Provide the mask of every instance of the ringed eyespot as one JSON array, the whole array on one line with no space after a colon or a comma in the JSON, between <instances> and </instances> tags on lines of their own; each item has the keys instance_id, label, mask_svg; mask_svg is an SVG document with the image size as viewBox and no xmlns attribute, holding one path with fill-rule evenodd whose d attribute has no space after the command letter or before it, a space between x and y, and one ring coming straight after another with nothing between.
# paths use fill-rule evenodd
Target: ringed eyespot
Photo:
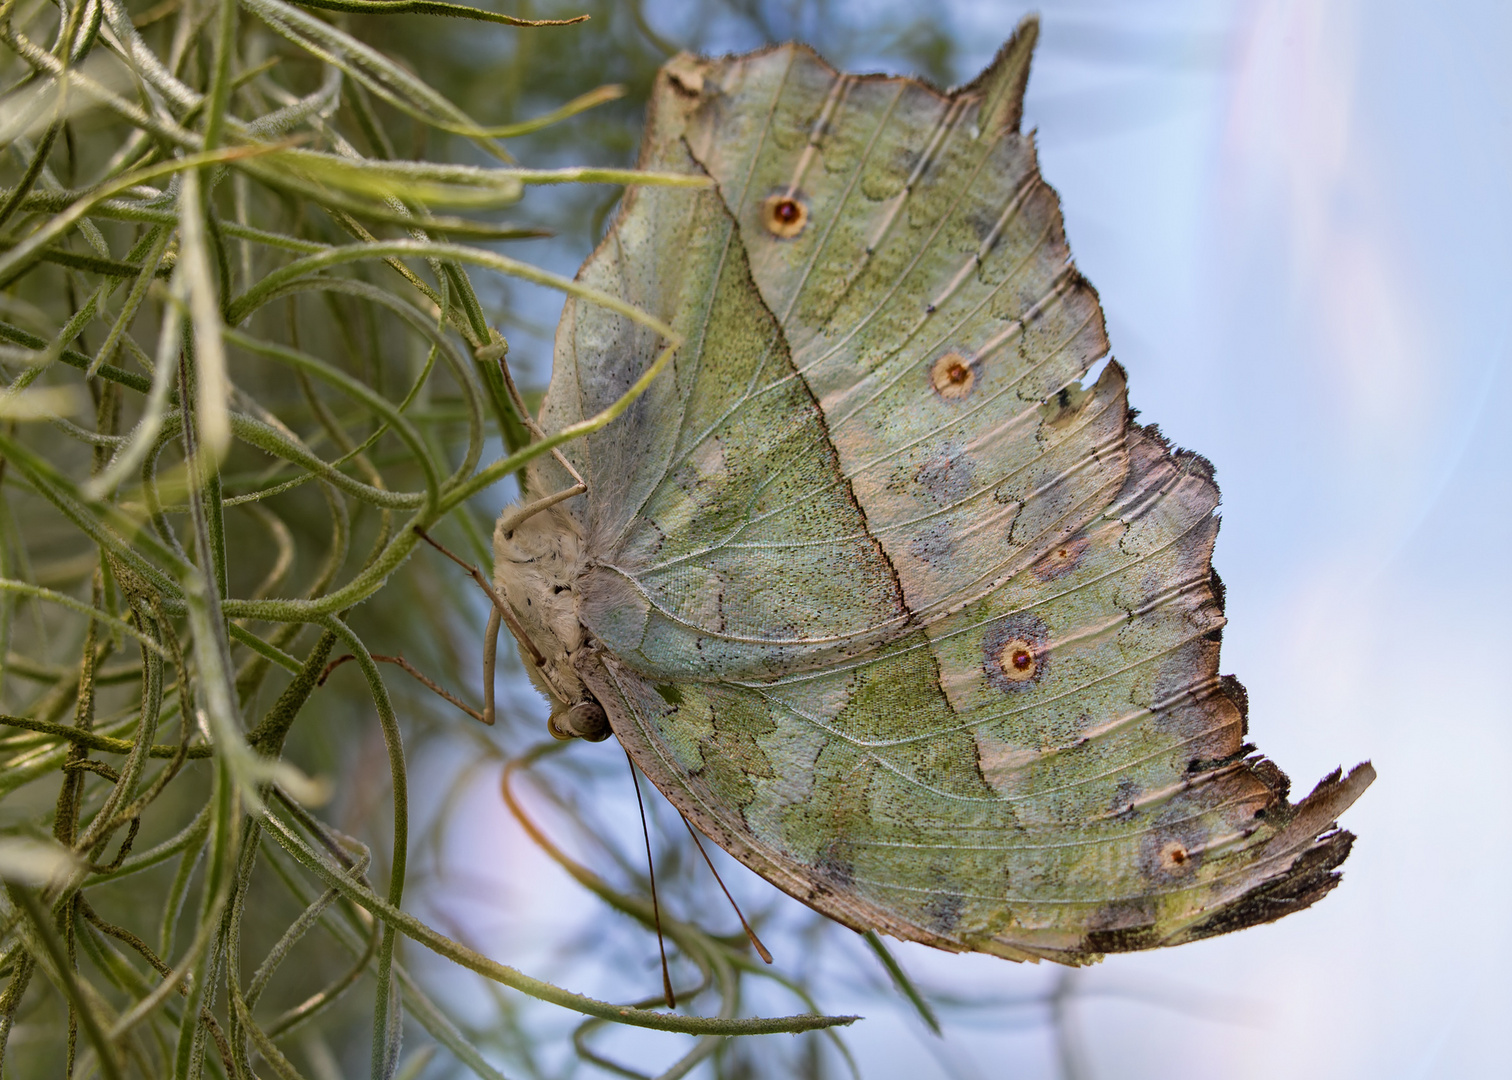
<instances>
[{"instance_id":1,"label":"ringed eyespot","mask_svg":"<svg viewBox=\"0 0 1512 1080\"><path fill-rule=\"evenodd\" d=\"M809 213L806 203L796 193L780 192L767 197L762 206L762 219L766 230L781 239L790 239L799 235L808 223Z\"/></svg>"},{"instance_id":2,"label":"ringed eyespot","mask_svg":"<svg viewBox=\"0 0 1512 1080\"><path fill-rule=\"evenodd\" d=\"M1063 542L1051 550L1033 565L1032 571L1040 581L1050 581L1064 576L1077 568L1090 544L1090 539L1083 535Z\"/></svg>"},{"instance_id":3,"label":"ringed eyespot","mask_svg":"<svg viewBox=\"0 0 1512 1080\"><path fill-rule=\"evenodd\" d=\"M1003 645L998 654L998 663L1004 677L1012 682L1023 682L1033 678L1038 668L1038 661L1034 648L1031 643L1021 638L1014 638Z\"/></svg>"},{"instance_id":4,"label":"ringed eyespot","mask_svg":"<svg viewBox=\"0 0 1512 1080\"><path fill-rule=\"evenodd\" d=\"M958 401L967 397L972 391L976 377L971 358L951 349L935 360L930 369L930 381L934 391L947 401Z\"/></svg>"},{"instance_id":5,"label":"ringed eyespot","mask_svg":"<svg viewBox=\"0 0 1512 1080\"><path fill-rule=\"evenodd\" d=\"M1159 859L1161 866L1164 870L1173 872L1184 867L1191 856L1185 845L1178 841L1173 840L1166 843L1159 851Z\"/></svg>"},{"instance_id":6,"label":"ringed eyespot","mask_svg":"<svg viewBox=\"0 0 1512 1080\"><path fill-rule=\"evenodd\" d=\"M1044 678L1050 659L1048 648L1049 636L1045 625L1032 615L1021 613L1005 620L986 634L983 641L983 669L990 684L1004 692L1016 693L1024 691Z\"/></svg>"}]
</instances>

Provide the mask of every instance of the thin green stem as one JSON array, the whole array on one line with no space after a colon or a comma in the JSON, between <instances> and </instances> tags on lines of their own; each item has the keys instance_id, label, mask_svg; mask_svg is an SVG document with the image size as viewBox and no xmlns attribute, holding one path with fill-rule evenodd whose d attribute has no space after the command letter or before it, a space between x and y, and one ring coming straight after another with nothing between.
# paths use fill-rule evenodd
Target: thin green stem
<instances>
[{"instance_id":1,"label":"thin green stem","mask_svg":"<svg viewBox=\"0 0 1512 1080\"><path fill-rule=\"evenodd\" d=\"M270 812L262 817L266 830L290 855L332 888L425 947L487 978L538 999L588 1015L640 1027L691 1034L742 1035L807 1031L854 1023L856 1016L802 1015L772 1018L726 1019L691 1017L617 1005L576 994L488 959L393 907L374 893L352 882L343 870L333 866L301 840L293 830Z\"/></svg>"},{"instance_id":2,"label":"thin green stem","mask_svg":"<svg viewBox=\"0 0 1512 1080\"><path fill-rule=\"evenodd\" d=\"M377 709L389 759L393 806L393 836L387 906L397 911L402 903L408 853L408 788L402 738L394 711L379 669L365 645L342 621L334 617L325 617L319 621L326 630L341 639L354 654L368 684L370 695ZM379 944L372 1047L372 1072L376 1080L388 1075L389 1028L395 1018L391 1018L392 971L397 927L386 921Z\"/></svg>"},{"instance_id":3,"label":"thin green stem","mask_svg":"<svg viewBox=\"0 0 1512 1080\"><path fill-rule=\"evenodd\" d=\"M40 945L46 956L44 968L56 981L78 1017L85 1033L94 1049L101 1074L107 1080L121 1080L122 1074L116 1050L97 1013L96 1003L86 996L70 958L52 926L52 915L31 889L7 883L6 890L12 902L22 911L29 926L29 936Z\"/></svg>"}]
</instances>

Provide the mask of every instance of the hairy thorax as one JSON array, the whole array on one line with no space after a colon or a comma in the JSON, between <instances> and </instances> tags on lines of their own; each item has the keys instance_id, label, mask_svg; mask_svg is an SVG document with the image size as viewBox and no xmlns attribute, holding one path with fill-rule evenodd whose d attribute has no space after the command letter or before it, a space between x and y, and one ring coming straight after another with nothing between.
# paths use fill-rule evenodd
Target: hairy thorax
<instances>
[{"instance_id":1,"label":"hairy thorax","mask_svg":"<svg viewBox=\"0 0 1512 1080\"><path fill-rule=\"evenodd\" d=\"M553 505L517 522L513 506L500 517L494 536L494 582L517 620L516 637L523 631L520 654L531 680L552 704L550 730L560 738L580 737L596 741L610 734L604 712L583 684L575 666L588 642L578 615L578 597L574 587L584 559L584 538L574 516Z\"/></svg>"}]
</instances>

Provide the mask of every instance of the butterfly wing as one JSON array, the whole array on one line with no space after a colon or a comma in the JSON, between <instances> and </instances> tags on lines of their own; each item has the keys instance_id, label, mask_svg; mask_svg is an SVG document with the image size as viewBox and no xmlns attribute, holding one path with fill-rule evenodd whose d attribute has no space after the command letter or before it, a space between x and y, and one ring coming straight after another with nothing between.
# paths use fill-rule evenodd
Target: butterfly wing
<instances>
[{"instance_id":1,"label":"butterfly wing","mask_svg":"<svg viewBox=\"0 0 1512 1080\"><path fill-rule=\"evenodd\" d=\"M641 768L697 826L782 888L844 922L951 949L1080 962L1107 951L1176 943L1279 917L1327 893L1352 840L1332 823L1373 776L1367 765L1290 805L1283 773L1246 747L1243 689L1217 675L1222 590L1210 568L1218 494L1208 464L1130 422L1121 367L1111 362L1090 388L1080 380L1108 347L1095 294L1071 265L1057 205L1017 124L1033 34L1031 23L973 86L946 96L908 79L842 77L801 45L715 62L679 58L659 77L641 163L709 175L716 186L696 195L647 187L634 193L581 277L669 320L688 338L667 375L619 421L569 449L590 488L575 504L591 556L577 587L580 619L602 646L579 670ZM657 343L624 319L585 304L568 305L544 421L552 429L607 405L651 362Z\"/></svg>"}]
</instances>

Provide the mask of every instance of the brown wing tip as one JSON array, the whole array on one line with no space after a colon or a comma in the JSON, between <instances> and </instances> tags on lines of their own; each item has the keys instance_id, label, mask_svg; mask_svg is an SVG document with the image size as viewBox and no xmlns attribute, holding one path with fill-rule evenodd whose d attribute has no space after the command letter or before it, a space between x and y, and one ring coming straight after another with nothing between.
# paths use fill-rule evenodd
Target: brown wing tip
<instances>
[{"instance_id":1,"label":"brown wing tip","mask_svg":"<svg viewBox=\"0 0 1512 1080\"><path fill-rule=\"evenodd\" d=\"M1247 893L1236 903L1224 908L1206 920L1187 928L1162 944L1178 944L1224 934L1279 919L1308 907L1329 893L1343 878L1338 868L1349 855L1356 836L1346 830L1335 830L1319 837L1312 846L1300 855L1286 874Z\"/></svg>"},{"instance_id":2,"label":"brown wing tip","mask_svg":"<svg viewBox=\"0 0 1512 1080\"><path fill-rule=\"evenodd\" d=\"M1355 766L1346 776L1340 767L1318 782L1310 793L1295 806L1287 831L1295 833L1309 831L1317 835L1330 829L1340 814L1350 807L1377 777L1371 762L1367 761Z\"/></svg>"},{"instance_id":3,"label":"brown wing tip","mask_svg":"<svg viewBox=\"0 0 1512 1080\"><path fill-rule=\"evenodd\" d=\"M1035 14L1028 14L1020 21L1012 36L1000 49L991 64L974 80L962 90L966 93L980 93L983 97L979 123L984 131L1015 132L1019 129L1031 59L1039 34L1039 17Z\"/></svg>"},{"instance_id":4,"label":"brown wing tip","mask_svg":"<svg viewBox=\"0 0 1512 1080\"><path fill-rule=\"evenodd\" d=\"M1351 852L1355 835L1336 826L1336 818L1355 801L1376 777L1371 763L1364 762L1345 775L1340 768L1322 779L1305 799L1288 810L1289 821L1272 842L1283 850L1299 851L1284 872L1269 880L1262 882L1199 921L1163 936L1158 925L1148 924L1089 933L1081 949L1052 955L1058 962L1076 965L1099 961L1104 954L1178 945L1271 922L1311 906L1332 891L1343 878L1339 868Z\"/></svg>"},{"instance_id":5,"label":"brown wing tip","mask_svg":"<svg viewBox=\"0 0 1512 1080\"><path fill-rule=\"evenodd\" d=\"M1377 776L1371 762L1363 762L1345 775L1339 768L1321 780L1309 795L1294 807L1290 823L1277 839L1284 841L1287 833L1296 839L1310 834L1313 838L1281 876L1259 885L1206 919L1184 929L1160 944L1172 945L1219 935L1276 920L1312 905L1338 885L1343 876L1338 869L1351 852L1355 834L1335 827L1337 817L1358 798Z\"/></svg>"},{"instance_id":6,"label":"brown wing tip","mask_svg":"<svg viewBox=\"0 0 1512 1080\"><path fill-rule=\"evenodd\" d=\"M707 65L703 59L684 50L671 58L660 69L659 75L669 87L682 94L695 98L702 94L704 87L704 70Z\"/></svg>"}]
</instances>

